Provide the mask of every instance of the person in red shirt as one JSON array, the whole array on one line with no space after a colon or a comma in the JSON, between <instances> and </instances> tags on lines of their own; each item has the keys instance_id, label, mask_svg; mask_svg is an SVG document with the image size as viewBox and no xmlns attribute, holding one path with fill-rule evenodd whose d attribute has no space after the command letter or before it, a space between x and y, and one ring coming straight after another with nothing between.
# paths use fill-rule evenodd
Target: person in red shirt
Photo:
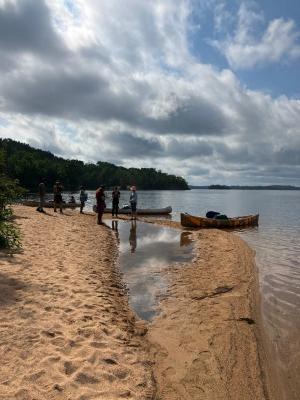
<instances>
[{"instance_id":1,"label":"person in red shirt","mask_svg":"<svg viewBox=\"0 0 300 400\"><path fill-rule=\"evenodd\" d=\"M102 219L103 214L106 207L105 200L105 188L104 186L100 186L96 191L97 212L97 223L99 224L103 224Z\"/></svg>"}]
</instances>

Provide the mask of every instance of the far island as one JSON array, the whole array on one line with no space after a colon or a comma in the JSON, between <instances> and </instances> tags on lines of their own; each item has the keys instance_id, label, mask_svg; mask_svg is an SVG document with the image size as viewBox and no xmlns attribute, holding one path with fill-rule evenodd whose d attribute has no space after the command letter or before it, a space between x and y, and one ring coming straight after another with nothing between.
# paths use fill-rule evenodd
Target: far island
<instances>
[{"instance_id":1,"label":"far island","mask_svg":"<svg viewBox=\"0 0 300 400\"><path fill-rule=\"evenodd\" d=\"M253 185L255 186L245 185L226 185L212 184L214 185L204 186L200 186L190 185L189 188L192 189L204 189L225 190L275 190L300 190L300 187L289 185L271 185L259 186Z\"/></svg>"}]
</instances>

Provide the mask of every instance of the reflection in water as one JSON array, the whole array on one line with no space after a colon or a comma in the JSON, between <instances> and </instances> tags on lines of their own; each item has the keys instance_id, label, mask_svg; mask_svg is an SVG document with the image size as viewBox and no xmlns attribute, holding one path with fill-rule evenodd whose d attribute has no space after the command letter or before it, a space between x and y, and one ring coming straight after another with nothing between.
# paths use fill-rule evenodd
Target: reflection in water
<instances>
[{"instance_id":1,"label":"reflection in water","mask_svg":"<svg viewBox=\"0 0 300 400\"><path fill-rule=\"evenodd\" d=\"M136 312L140 318L148 320L152 319L157 312L158 298L165 293L167 285L166 270L171 264L189 262L192 258L192 251L193 245L186 232L183 234L175 229L153 225L153 224L119 221L118 228L120 243L119 247L120 251L120 267L129 291L129 301L131 306ZM137 235L139 240L137 245Z\"/></svg>"},{"instance_id":2,"label":"reflection in water","mask_svg":"<svg viewBox=\"0 0 300 400\"><path fill-rule=\"evenodd\" d=\"M131 253L134 253L136 249L137 245L137 241L136 224L136 220L132 220L134 221L131 221L131 225L129 237L129 241L131 249Z\"/></svg>"},{"instance_id":3,"label":"reflection in water","mask_svg":"<svg viewBox=\"0 0 300 400\"><path fill-rule=\"evenodd\" d=\"M181 231L180 240L180 244L181 248L182 246L186 246L192 243L191 238L190 239L191 232L187 231L183 231L182 233Z\"/></svg>"},{"instance_id":4,"label":"reflection in water","mask_svg":"<svg viewBox=\"0 0 300 400\"><path fill-rule=\"evenodd\" d=\"M120 221L116 220L112 220L112 230L115 231L116 237L119 243L119 237L118 226L118 222Z\"/></svg>"}]
</instances>

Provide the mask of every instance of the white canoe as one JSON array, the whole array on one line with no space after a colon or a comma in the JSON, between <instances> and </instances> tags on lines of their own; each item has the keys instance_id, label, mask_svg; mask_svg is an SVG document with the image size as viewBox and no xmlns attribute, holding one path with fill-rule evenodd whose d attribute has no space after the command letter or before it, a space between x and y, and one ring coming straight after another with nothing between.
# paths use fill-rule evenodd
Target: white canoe
<instances>
[{"instance_id":1,"label":"white canoe","mask_svg":"<svg viewBox=\"0 0 300 400\"><path fill-rule=\"evenodd\" d=\"M153 209L146 209L138 208L137 210L137 214L140 215L166 215L172 213L172 207L170 206L167 207L158 209L151 208ZM131 209L129 208L119 208L118 214L124 214L126 215L131 214ZM104 211L104 213L112 213L112 208L106 208ZM94 210L96 213L96 206L94 206Z\"/></svg>"}]
</instances>

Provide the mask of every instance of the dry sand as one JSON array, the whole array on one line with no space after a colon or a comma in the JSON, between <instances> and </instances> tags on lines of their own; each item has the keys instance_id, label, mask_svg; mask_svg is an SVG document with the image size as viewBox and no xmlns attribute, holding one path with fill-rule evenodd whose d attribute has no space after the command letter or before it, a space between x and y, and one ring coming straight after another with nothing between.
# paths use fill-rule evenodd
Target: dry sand
<instances>
[{"instance_id":1,"label":"dry sand","mask_svg":"<svg viewBox=\"0 0 300 400\"><path fill-rule=\"evenodd\" d=\"M258 316L253 305L258 304L256 274L252 252L244 242L233 235L215 230L194 232L195 256L193 263L169 269L170 285L167 296L161 303L161 313L148 327L148 334L141 321L137 321L128 306L128 301L117 266L117 244L113 232L105 226L98 226L90 215L79 215L74 211L66 211L65 215L55 214L51 209L46 216L30 208L16 207L17 222L23 233L23 253L11 257L0 254L0 400L44 400L61 399L65 400L114 399L160 399L259 400L268 398L265 382L258 353ZM178 227L178 224L167 221L154 222Z\"/></svg>"},{"instance_id":2,"label":"dry sand","mask_svg":"<svg viewBox=\"0 0 300 400\"><path fill-rule=\"evenodd\" d=\"M68 399L72 400L107 399L142 399L153 398L153 387L150 367L142 338L135 330L134 318L128 307L127 298L114 265L117 255L117 249L114 235L110 229L95 224L95 219L72 211L66 211L64 216L49 210L47 215L39 214L32 208L16 207L17 222L23 231L23 253L12 257L1 257L0 276L0 400L33 400Z\"/></svg>"}]
</instances>

